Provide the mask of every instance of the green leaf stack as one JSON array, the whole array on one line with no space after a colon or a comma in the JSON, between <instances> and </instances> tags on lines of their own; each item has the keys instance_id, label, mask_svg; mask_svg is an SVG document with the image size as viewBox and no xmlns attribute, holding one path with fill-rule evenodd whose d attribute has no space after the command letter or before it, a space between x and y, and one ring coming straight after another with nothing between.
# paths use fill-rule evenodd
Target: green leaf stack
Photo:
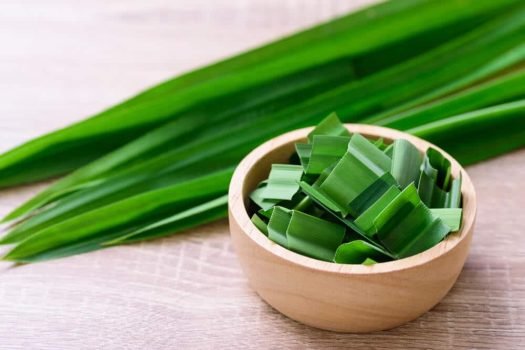
<instances>
[{"instance_id":1,"label":"green leaf stack","mask_svg":"<svg viewBox=\"0 0 525 350\"><path fill-rule=\"evenodd\" d=\"M264 180L251 195L255 209L251 219L258 229L271 240L288 249L313 258L339 263L360 264L368 265L403 258L420 253L436 245L451 232L459 230L461 223L461 178L453 179L451 173L451 164L440 152L430 147L423 156L408 140L398 139L385 148L384 142L374 142L357 133L351 135L333 112L309 133L307 144L297 144L296 152L302 165L284 164L273 164L268 179ZM317 156L313 151L321 138L324 152ZM314 173L310 170L315 157L319 157L319 165ZM312 150L306 155L301 153L306 149ZM301 198L299 206L293 198ZM277 178L279 186L271 185Z\"/></svg>"},{"instance_id":2,"label":"green leaf stack","mask_svg":"<svg viewBox=\"0 0 525 350\"><path fill-rule=\"evenodd\" d=\"M306 30L236 56L168 80L90 118L35 139L0 155L0 189L68 174L8 214L3 221L11 223L0 243L14 245L4 259L20 262L41 261L167 235L226 216L226 194L233 169L248 152L266 140L294 129L318 124L329 112L336 111L343 122L378 124L403 130L437 144L465 166L525 146L525 2L518 0L411 0L384 2ZM261 208L259 227L275 205L315 216L322 209L356 232L362 223L367 245L353 243L337 256L355 260L354 251L367 251L384 232L375 232L375 218L396 193L392 186L403 192L413 183L423 204L440 220L457 228L458 188L460 179L448 179L438 155L428 154L422 169L412 167L422 159L406 142L390 146L377 139L374 144L348 133L333 121L327 121L306 143L297 145L297 165L304 170L299 185L287 186L296 180L297 171L282 171L250 196ZM348 182L344 169L354 166L362 176L340 194L336 187ZM372 253L366 263L382 260ZM328 171L331 164L343 157L344 161Z\"/></svg>"}]
</instances>

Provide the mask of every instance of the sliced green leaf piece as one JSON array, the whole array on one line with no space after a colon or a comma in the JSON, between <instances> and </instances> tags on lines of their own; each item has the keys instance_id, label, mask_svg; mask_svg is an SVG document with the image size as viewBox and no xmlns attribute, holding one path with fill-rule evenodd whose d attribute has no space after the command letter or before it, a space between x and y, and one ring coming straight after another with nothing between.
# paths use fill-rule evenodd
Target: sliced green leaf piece
<instances>
[{"instance_id":1,"label":"sliced green leaf piece","mask_svg":"<svg viewBox=\"0 0 525 350\"><path fill-rule=\"evenodd\" d=\"M391 260L392 259L374 246L362 240L355 240L350 242L342 244L337 248L333 262L337 263L348 264L359 264L364 263L367 259L368 261L369 264L372 260L374 264L378 261L382 262Z\"/></svg>"},{"instance_id":2,"label":"sliced green leaf piece","mask_svg":"<svg viewBox=\"0 0 525 350\"><path fill-rule=\"evenodd\" d=\"M426 152L430 165L437 170L437 176L436 183L440 188L444 190L448 190L451 179L451 163L442 153L431 147Z\"/></svg>"},{"instance_id":3,"label":"sliced green leaf piece","mask_svg":"<svg viewBox=\"0 0 525 350\"><path fill-rule=\"evenodd\" d=\"M395 186L391 186L384 194L358 217L356 218L355 223L358 227L370 237L373 237L377 232L374 222L375 219L381 212L392 200L399 195L401 191Z\"/></svg>"},{"instance_id":4,"label":"sliced green leaf piece","mask_svg":"<svg viewBox=\"0 0 525 350\"><path fill-rule=\"evenodd\" d=\"M422 162L422 156L418 149L410 142L404 139L398 139L393 142L391 174L403 190L405 188L411 183L417 183L420 176L420 166Z\"/></svg>"},{"instance_id":5,"label":"sliced green leaf piece","mask_svg":"<svg viewBox=\"0 0 525 350\"><path fill-rule=\"evenodd\" d=\"M287 232L288 244L288 248L299 253L322 260L328 261L332 261L337 248L342 242L345 235L345 227L326 220L297 211L293 211L291 215Z\"/></svg>"},{"instance_id":6,"label":"sliced green leaf piece","mask_svg":"<svg viewBox=\"0 0 525 350\"><path fill-rule=\"evenodd\" d=\"M426 156L421 167L421 172L418 187L418 192L423 202L430 208L446 208L459 207L461 202L461 175L458 179L453 179L451 185L450 182L451 177L450 172L450 163L438 163L434 162L439 168L435 168L431 163L430 158ZM446 190L439 185L439 183L449 185L450 191ZM441 181L439 173L441 175Z\"/></svg>"},{"instance_id":7,"label":"sliced green leaf piece","mask_svg":"<svg viewBox=\"0 0 525 350\"><path fill-rule=\"evenodd\" d=\"M364 232L350 219L344 218L340 211L338 211L337 204L333 203L330 199L323 194L321 190L310 185L302 181L300 184L302 190L317 204L333 217L340 221L344 224L363 239L367 241L385 254L392 258L395 257L386 251L385 251L380 247L378 242L371 238Z\"/></svg>"},{"instance_id":8,"label":"sliced green leaf piece","mask_svg":"<svg viewBox=\"0 0 525 350\"><path fill-rule=\"evenodd\" d=\"M258 212L259 216L262 217L267 218L265 219L270 219L274 207L272 207L266 210L262 209L261 208Z\"/></svg>"},{"instance_id":9,"label":"sliced green leaf piece","mask_svg":"<svg viewBox=\"0 0 525 350\"><path fill-rule=\"evenodd\" d=\"M323 170L335 163L347 152L348 144L351 137L343 136L314 135L312 145L309 161L306 168L306 174L321 174Z\"/></svg>"},{"instance_id":10,"label":"sliced green leaf piece","mask_svg":"<svg viewBox=\"0 0 525 350\"><path fill-rule=\"evenodd\" d=\"M320 191L339 207L341 212L345 217L349 212L355 216L359 215L349 206L354 200L389 170L391 165L391 159L378 149L368 140L359 134L354 134L352 137L348 146L348 151L335 166L333 170L320 186Z\"/></svg>"},{"instance_id":11,"label":"sliced green leaf piece","mask_svg":"<svg viewBox=\"0 0 525 350\"><path fill-rule=\"evenodd\" d=\"M385 247L399 258L407 257L423 251L433 246L439 242L448 234L450 230L439 218L435 218L421 200L413 183L406 188L378 215L374 221L377 231L378 237Z\"/></svg>"},{"instance_id":12,"label":"sliced green leaf piece","mask_svg":"<svg viewBox=\"0 0 525 350\"><path fill-rule=\"evenodd\" d=\"M305 171L308 167L312 152L312 144L296 143L295 142L295 146L296 152L299 158L299 160Z\"/></svg>"},{"instance_id":13,"label":"sliced green leaf piece","mask_svg":"<svg viewBox=\"0 0 525 350\"><path fill-rule=\"evenodd\" d=\"M373 265L377 263L378 262L370 258L366 258L363 262L362 264L366 266L368 266Z\"/></svg>"},{"instance_id":14,"label":"sliced green leaf piece","mask_svg":"<svg viewBox=\"0 0 525 350\"><path fill-rule=\"evenodd\" d=\"M267 223L262 220L257 214L253 214L251 218L252 223L265 235L268 236L268 228Z\"/></svg>"},{"instance_id":15,"label":"sliced green leaf piece","mask_svg":"<svg viewBox=\"0 0 525 350\"><path fill-rule=\"evenodd\" d=\"M434 217L440 218L444 224L448 226L452 232L458 231L461 225L462 215L462 208L434 208L429 210Z\"/></svg>"},{"instance_id":16,"label":"sliced green leaf piece","mask_svg":"<svg viewBox=\"0 0 525 350\"><path fill-rule=\"evenodd\" d=\"M288 248L287 234L286 233L291 219L292 213L290 210L279 206L275 206L267 226L268 232L268 238L278 244L286 248Z\"/></svg>"},{"instance_id":17,"label":"sliced green leaf piece","mask_svg":"<svg viewBox=\"0 0 525 350\"><path fill-rule=\"evenodd\" d=\"M250 199L263 210L268 210L278 203L280 202L280 200L268 199L265 196L265 191L268 184L266 180L261 182L258 186L250 195Z\"/></svg>"},{"instance_id":18,"label":"sliced green leaf piece","mask_svg":"<svg viewBox=\"0 0 525 350\"><path fill-rule=\"evenodd\" d=\"M271 170L266 188L263 191L262 195L265 199L274 200L291 200L298 191L299 187L298 183L301 179L303 172L303 168L302 166L286 164L273 164Z\"/></svg>"},{"instance_id":19,"label":"sliced green leaf piece","mask_svg":"<svg viewBox=\"0 0 525 350\"><path fill-rule=\"evenodd\" d=\"M448 194L446 204L445 206L448 208L460 208L461 206L461 193L462 177L461 172L459 178L456 178L452 180L451 188Z\"/></svg>"},{"instance_id":20,"label":"sliced green leaf piece","mask_svg":"<svg viewBox=\"0 0 525 350\"><path fill-rule=\"evenodd\" d=\"M308 139L311 144L314 140L314 135L339 136L343 136L350 137L350 132L346 128L341 122L336 113L334 112L329 115L318 124L308 135Z\"/></svg>"},{"instance_id":21,"label":"sliced green leaf piece","mask_svg":"<svg viewBox=\"0 0 525 350\"><path fill-rule=\"evenodd\" d=\"M372 143L376 146L376 147L382 151L384 151L389 145L385 143L384 139L382 137L377 139Z\"/></svg>"},{"instance_id":22,"label":"sliced green leaf piece","mask_svg":"<svg viewBox=\"0 0 525 350\"><path fill-rule=\"evenodd\" d=\"M370 169L379 176L391 169L391 159L380 150L369 140L363 136L357 133L352 136L348 146L348 152L352 154Z\"/></svg>"},{"instance_id":23,"label":"sliced green leaf piece","mask_svg":"<svg viewBox=\"0 0 525 350\"><path fill-rule=\"evenodd\" d=\"M357 217L367 210L373 204L386 192L393 186L397 186L396 180L392 176L390 173L386 172L354 199L349 205L350 211L353 216Z\"/></svg>"}]
</instances>

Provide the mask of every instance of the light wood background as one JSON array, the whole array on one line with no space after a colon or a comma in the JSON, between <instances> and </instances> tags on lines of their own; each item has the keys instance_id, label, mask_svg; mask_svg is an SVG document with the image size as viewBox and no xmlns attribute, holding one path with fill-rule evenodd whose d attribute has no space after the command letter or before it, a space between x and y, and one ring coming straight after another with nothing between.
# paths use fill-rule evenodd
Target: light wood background
<instances>
[{"instance_id":1,"label":"light wood background","mask_svg":"<svg viewBox=\"0 0 525 350\"><path fill-rule=\"evenodd\" d=\"M478 191L479 213L471 253L457 284L441 304L414 322L393 330L367 335L338 334L316 330L291 321L270 308L252 292L240 270L229 240L227 224L222 221L170 238L132 246L119 247L62 260L15 268L0 263L0 349L175 349L198 348L292 348L459 349L518 349L525 348L525 149L467 168ZM359 7L371 1L305 0L0 0L0 151L5 150L26 140L96 112L154 83L181 72L241 51L295 30ZM0 215L37 191L41 185L0 192Z\"/></svg>"}]
</instances>

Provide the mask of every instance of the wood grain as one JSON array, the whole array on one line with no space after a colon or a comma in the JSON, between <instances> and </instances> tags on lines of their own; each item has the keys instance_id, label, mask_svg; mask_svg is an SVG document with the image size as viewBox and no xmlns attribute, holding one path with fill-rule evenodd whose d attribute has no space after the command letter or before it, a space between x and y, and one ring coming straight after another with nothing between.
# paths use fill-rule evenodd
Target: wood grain
<instances>
[{"instance_id":1,"label":"wood grain","mask_svg":"<svg viewBox=\"0 0 525 350\"><path fill-rule=\"evenodd\" d=\"M6 265L0 266L0 349L125 349L244 348L294 348L455 349L521 349L525 341L525 229L522 212L525 207L525 149L469 168L478 196L478 219L469 257L456 285L442 303L420 318L403 327L370 335L346 335L315 330L285 318L259 299L249 288L232 250L225 220L168 239L107 250L63 260L11 269ZM257 45L281 35L359 6L368 1L306 0L179 0L110 0L75 1L71 0L5 0L0 3L0 92L0 149L4 150L23 141L91 114L167 77ZM38 186L1 192L0 215L36 191Z\"/></svg>"}]
</instances>

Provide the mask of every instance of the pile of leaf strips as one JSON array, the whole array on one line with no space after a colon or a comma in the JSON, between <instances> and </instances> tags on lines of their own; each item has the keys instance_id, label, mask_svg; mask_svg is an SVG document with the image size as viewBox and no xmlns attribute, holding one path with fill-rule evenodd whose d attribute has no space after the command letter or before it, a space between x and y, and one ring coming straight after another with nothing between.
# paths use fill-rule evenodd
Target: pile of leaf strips
<instances>
[{"instance_id":1,"label":"pile of leaf strips","mask_svg":"<svg viewBox=\"0 0 525 350\"><path fill-rule=\"evenodd\" d=\"M318 124L329 112L336 111L343 122L368 123L397 128L419 136L441 147L465 165L492 157L525 145L525 2L517 0L409 0L386 2L334 20L245 53L169 80L91 118L35 139L0 156L0 187L19 185L71 173L8 214L3 221L9 223L8 231L0 241L13 247L3 259L21 262L34 262L82 253L118 244L157 238L225 217L227 205L226 194L233 169L249 151L268 139L294 129ZM320 165L313 162L311 172Z\"/></svg>"},{"instance_id":2,"label":"pile of leaf strips","mask_svg":"<svg viewBox=\"0 0 525 350\"><path fill-rule=\"evenodd\" d=\"M404 258L425 251L438 243L450 232L459 230L461 222L461 178L453 179L451 173L451 163L438 151L430 147L424 156L408 140L398 139L388 146L380 139L371 141L357 133L351 135L335 114L331 114L318 125L308 136L308 144L298 143L292 161L297 158L301 164L273 164L268 179L261 182L249 197L259 210L252 215L252 221L269 239L282 246L298 253L321 260L353 264L370 264Z\"/></svg>"}]
</instances>

